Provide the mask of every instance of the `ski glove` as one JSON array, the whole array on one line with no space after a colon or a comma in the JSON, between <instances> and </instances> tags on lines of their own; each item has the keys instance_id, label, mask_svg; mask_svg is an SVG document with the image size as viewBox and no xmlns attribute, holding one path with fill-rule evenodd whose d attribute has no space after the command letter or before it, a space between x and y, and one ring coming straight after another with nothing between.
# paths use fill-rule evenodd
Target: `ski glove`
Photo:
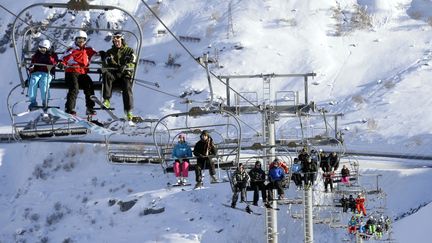
<instances>
[{"instance_id":1,"label":"ski glove","mask_svg":"<svg viewBox=\"0 0 432 243\"><path fill-rule=\"evenodd\" d=\"M104 61L105 61L107 53L104 51L99 51L99 55L101 56L101 60Z\"/></svg>"},{"instance_id":2,"label":"ski glove","mask_svg":"<svg viewBox=\"0 0 432 243\"><path fill-rule=\"evenodd\" d=\"M62 62L59 62L57 65L57 67L61 70L63 70L65 66Z\"/></svg>"}]
</instances>

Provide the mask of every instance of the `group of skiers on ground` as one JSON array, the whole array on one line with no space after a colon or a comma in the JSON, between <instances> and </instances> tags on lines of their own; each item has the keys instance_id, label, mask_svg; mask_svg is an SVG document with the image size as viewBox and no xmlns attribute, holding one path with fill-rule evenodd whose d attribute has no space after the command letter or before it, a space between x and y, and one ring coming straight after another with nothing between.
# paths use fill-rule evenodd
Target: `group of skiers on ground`
<instances>
[{"instance_id":1,"label":"group of skiers on ground","mask_svg":"<svg viewBox=\"0 0 432 243\"><path fill-rule=\"evenodd\" d=\"M40 88L43 109L48 107L50 82L55 74L55 67L65 72L65 80L68 90L65 106L65 111L70 114L76 115L75 107L79 89L83 89L85 95L86 115L95 115L95 102L90 98L94 93L93 81L89 75L89 68L92 58L96 56L100 56L102 63L102 68L96 70L102 74L103 84L103 103L106 108L110 108L110 100L114 86L118 86L122 91L124 111L127 119L130 120L134 117L132 113L133 103L132 81L136 58L133 49L126 44L124 36L121 32L115 32L112 36L112 47L106 51L98 51L87 45L88 39L86 32L79 30L74 37L74 45L68 48L64 54L59 58L53 49L49 40L41 40L36 51L31 60L29 85L28 94L30 103L28 109L32 110L40 108L36 100L37 92L37 88Z\"/></svg>"},{"instance_id":2,"label":"group of skiers on ground","mask_svg":"<svg viewBox=\"0 0 432 243\"><path fill-rule=\"evenodd\" d=\"M383 234L389 231L391 227L391 219L387 216L385 217L382 215L378 217L374 217L373 215L369 216L365 221L363 215L357 214L351 217L348 223L348 230L349 234L355 234L359 233L363 239L369 239L374 236L377 239L381 239L383 236Z\"/></svg>"}]
</instances>

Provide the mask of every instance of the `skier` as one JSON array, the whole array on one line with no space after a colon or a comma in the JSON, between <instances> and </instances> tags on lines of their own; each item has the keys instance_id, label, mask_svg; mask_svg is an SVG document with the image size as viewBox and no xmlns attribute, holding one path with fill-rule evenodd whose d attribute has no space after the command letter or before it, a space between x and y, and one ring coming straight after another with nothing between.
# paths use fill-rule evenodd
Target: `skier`
<instances>
[{"instance_id":1,"label":"skier","mask_svg":"<svg viewBox=\"0 0 432 243\"><path fill-rule=\"evenodd\" d=\"M349 178L350 174L350 172L348 168L347 169L346 165L343 165L343 168L341 170L341 182L349 186L350 184Z\"/></svg>"},{"instance_id":2,"label":"skier","mask_svg":"<svg viewBox=\"0 0 432 243\"><path fill-rule=\"evenodd\" d=\"M245 202L246 198L246 190L247 186L249 183L250 179L249 175L245 170L242 163L239 163L239 164L236 170L232 176L233 189L233 193L231 207L235 209L238 198L238 194L241 193L241 202Z\"/></svg>"},{"instance_id":3,"label":"skier","mask_svg":"<svg viewBox=\"0 0 432 243\"><path fill-rule=\"evenodd\" d=\"M330 185L330 189L332 193L333 191L333 182L334 172L332 171L328 171L330 172L324 172L323 175L324 185L326 194L328 191L328 185Z\"/></svg>"},{"instance_id":4,"label":"skier","mask_svg":"<svg viewBox=\"0 0 432 243\"><path fill-rule=\"evenodd\" d=\"M342 198L338 201L341 203L343 210L344 213L348 211L349 205L349 199L344 196L346 195L342 195Z\"/></svg>"},{"instance_id":5,"label":"skier","mask_svg":"<svg viewBox=\"0 0 432 243\"><path fill-rule=\"evenodd\" d=\"M316 164L318 165L319 163L319 156L318 152L314 149L312 149L310 155L311 161Z\"/></svg>"},{"instance_id":6,"label":"skier","mask_svg":"<svg viewBox=\"0 0 432 243\"><path fill-rule=\"evenodd\" d=\"M262 198L264 203L266 203L266 199L265 180L266 175L264 171L265 170L262 170L260 161L256 161L255 164L254 168L252 168L249 172L250 179L251 181L250 186L253 190L254 191L253 198L253 205L258 206L259 195L259 191L261 191Z\"/></svg>"},{"instance_id":7,"label":"skier","mask_svg":"<svg viewBox=\"0 0 432 243\"><path fill-rule=\"evenodd\" d=\"M280 166L279 160L275 160L274 162L274 166L270 169L268 174L270 183L267 186L269 190L269 201L273 201L273 189L276 189L278 193L279 197L279 199L284 199L284 191L282 185L283 179L285 178L285 174L283 169Z\"/></svg>"},{"instance_id":8,"label":"skier","mask_svg":"<svg viewBox=\"0 0 432 243\"><path fill-rule=\"evenodd\" d=\"M363 213L364 216L366 216L365 202L365 198L363 197L361 193L359 193L356 199L355 198L357 212L360 214L361 213Z\"/></svg>"},{"instance_id":9,"label":"skier","mask_svg":"<svg viewBox=\"0 0 432 243\"><path fill-rule=\"evenodd\" d=\"M31 111L37 108L38 104L36 100L37 96L37 88L39 87L41 95L42 105L45 109L47 106L47 102L49 98L49 86L52 79L52 74L54 71L54 66L57 62L57 55L50 53L51 44L49 40L41 40L38 45L38 49L32 57L30 71L31 74L29 82L28 93L30 103L28 109Z\"/></svg>"},{"instance_id":10,"label":"skier","mask_svg":"<svg viewBox=\"0 0 432 243\"><path fill-rule=\"evenodd\" d=\"M196 184L195 188L203 187L203 181L202 170L208 166L210 175L210 183L217 183L217 179L215 176L216 172L214 163L212 157L216 156L217 150L210 135L208 131L203 130L200 136L200 140L195 144L194 148L193 153L197 158L197 164L195 168Z\"/></svg>"},{"instance_id":11,"label":"skier","mask_svg":"<svg viewBox=\"0 0 432 243\"><path fill-rule=\"evenodd\" d=\"M331 171L337 171L337 170L339 166L339 158L336 152L332 152L328 157L328 159L330 166Z\"/></svg>"},{"instance_id":12,"label":"skier","mask_svg":"<svg viewBox=\"0 0 432 243\"><path fill-rule=\"evenodd\" d=\"M279 167L280 167L284 170L284 174L288 175L289 173L289 168L285 162L278 158L275 158L273 162L269 164L269 170L273 167L274 167L275 162L278 161L279 163ZM287 188L289 185L289 177L284 177L283 182L282 180L281 184L283 188Z\"/></svg>"},{"instance_id":13,"label":"skier","mask_svg":"<svg viewBox=\"0 0 432 243\"><path fill-rule=\"evenodd\" d=\"M87 42L87 33L81 30L75 35L74 42L74 46L69 48L63 55L62 61L58 63L58 68L63 69L66 65L65 74L65 80L68 87L67 100L65 104L65 111L70 114L76 115L75 106L80 86L84 90L86 106L86 115L95 115L94 105L95 105L94 101L90 98L94 93L93 83L88 73L91 58L98 53L93 48L86 46Z\"/></svg>"},{"instance_id":14,"label":"skier","mask_svg":"<svg viewBox=\"0 0 432 243\"><path fill-rule=\"evenodd\" d=\"M373 216L370 216L368 220L366 222L366 227L367 233L371 235L375 234L376 230L376 221Z\"/></svg>"},{"instance_id":15,"label":"skier","mask_svg":"<svg viewBox=\"0 0 432 243\"><path fill-rule=\"evenodd\" d=\"M304 163L306 163L308 158L310 158L309 153L308 155L307 149L305 146L300 152L298 156L299 161L303 164Z\"/></svg>"},{"instance_id":16,"label":"skier","mask_svg":"<svg viewBox=\"0 0 432 243\"><path fill-rule=\"evenodd\" d=\"M348 223L348 230L349 234L355 234L357 229L357 226L358 222L354 215L350 218L350 219Z\"/></svg>"},{"instance_id":17,"label":"skier","mask_svg":"<svg viewBox=\"0 0 432 243\"><path fill-rule=\"evenodd\" d=\"M351 211L352 212L354 213L356 209L356 201L353 196L354 195L349 195L348 201L349 203L349 207Z\"/></svg>"},{"instance_id":18,"label":"skier","mask_svg":"<svg viewBox=\"0 0 432 243\"><path fill-rule=\"evenodd\" d=\"M294 162L291 168L292 174L292 179L297 187L297 190L300 190L302 187L302 178L301 174L302 170L302 167L298 159L299 158L294 158Z\"/></svg>"},{"instance_id":19,"label":"skier","mask_svg":"<svg viewBox=\"0 0 432 243\"><path fill-rule=\"evenodd\" d=\"M304 174L305 188L307 189L314 184L314 180L316 179L316 175L318 171L318 169L314 162L313 164L308 156L305 162L305 163L302 164L302 166Z\"/></svg>"},{"instance_id":20,"label":"skier","mask_svg":"<svg viewBox=\"0 0 432 243\"><path fill-rule=\"evenodd\" d=\"M100 52L104 68L102 68L103 80L103 96L104 100L103 103L106 108L111 108L110 99L112 95L113 86L117 85L121 88L123 101L123 106L126 118L131 122L134 117L132 111L134 103L133 102L133 89L132 91L133 82L132 78L135 65L136 59L133 49L128 46L125 41L124 36L121 32L115 32L112 37L112 48L105 52L103 51Z\"/></svg>"},{"instance_id":21,"label":"skier","mask_svg":"<svg viewBox=\"0 0 432 243\"><path fill-rule=\"evenodd\" d=\"M178 137L178 142L174 147L172 152L172 156L174 159L174 163L173 167L177 180L177 184L181 185L185 185L187 182L188 174L189 162L189 158L192 157L192 152L190 147L186 141L186 134L181 133Z\"/></svg>"},{"instance_id":22,"label":"skier","mask_svg":"<svg viewBox=\"0 0 432 243\"><path fill-rule=\"evenodd\" d=\"M390 230L391 224L391 220L388 215L387 217L386 215L385 220L384 230L387 232Z\"/></svg>"},{"instance_id":23,"label":"skier","mask_svg":"<svg viewBox=\"0 0 432 243\"><path fill-rule=\"evenodd\" d=\"M330 161L329 163L329 158L326 154L325 152L321 152L320 155L320 163L319 165L323 172L328 172L331 170Z\"/></svg>"}]
</instances>

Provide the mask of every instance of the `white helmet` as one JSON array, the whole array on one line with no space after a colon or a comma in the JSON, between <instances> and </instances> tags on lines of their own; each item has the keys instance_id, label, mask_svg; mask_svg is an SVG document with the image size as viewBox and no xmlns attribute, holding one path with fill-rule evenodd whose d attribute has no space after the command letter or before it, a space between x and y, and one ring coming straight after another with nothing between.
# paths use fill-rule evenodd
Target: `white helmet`
<instances>
[{"instance_id":1,"label":"white helmet","mask_svg":"<svg viewBox=\"0 0 432 243\"><path fill-rule=\"evenodd\" d=\"M42 48L50 49L51 45L50 41L48 40L43 40L39 42L39 47L44 47Z\"/></svg>"},{"instance_id":2,"label":"white helmet","mask_svg":"<svg viewBox=\"0 0 432 243\"><path fill-rule=\"evenodd\" d=\"M84 38L87 39L87 35L85 31L80 30L80 31L77 32L74 38L75 41L76 39L82 37L80 38Z\"/></svg>"}]
</instances>

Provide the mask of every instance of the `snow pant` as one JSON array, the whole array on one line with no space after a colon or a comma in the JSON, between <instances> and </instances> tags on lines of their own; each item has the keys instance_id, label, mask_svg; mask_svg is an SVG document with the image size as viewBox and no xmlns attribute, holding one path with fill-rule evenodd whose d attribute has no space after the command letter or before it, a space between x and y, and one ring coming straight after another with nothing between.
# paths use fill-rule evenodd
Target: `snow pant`
<instances>
[{"instance_id":1,"label":"snow pant","mask_svg":"<svg viewBox=\"0 0 432 243\"><path fill-rule=\"evenodd\" d=\"M352 210L350 211L354 213L356 210L356 204L354 203L349 203L349 208Z\"/></svg>"},{"instance_id":2,"label":"snow pant","mask_svg":"<svg viewBox=\"0 0 432 243\"><path fill-rule=\"evenodd\" d=\"M368 228L369 234L374 234L376 231L376 225L375 224L372 224L368 225Z\"/></svg>"},{"instance_id":3,"label":"snow pant","mask_svg":"<svg viewBox=\"0 0 432 243\"><path fill-rule=\"evenodd\" d=\"M188 159L183 159L181 163L180 160L175 160L173 167L174 172L176 177L188 177L189 161Z\"/></svg>"},{"instance_id":4,"label":"snow pant","mask_svg":"<svg viewBox=\"0 0 432 243\"><path fill-rule=\"evenodd\" d=\"M357 229L356 228L355 224L354 226L349 226L348 228L348 232L351 234L355 234Z\"/></svg>"},{"instance_id":5,"label":"snow pant","mask_svg":"<svg viewBox=\"0 0 432 243\"><path fill-rule=\"evenodd\" d=\"M110 71L106 71L103 75L103 91L102 91L104 99L110 99L112 95L113 87L118 87L122 90L123 105L124 111L127 112L131 111L133 108L133 93L132 89L133 83L131 77L123 75L120 73L115 73Z\"/></svg>"},{"instance_id":6,"label":"snow pant","mask_svg":"<svg viewBox=\"0 0 432 243\"><path fill-rule=\"evenodd\" d=\"M361 213L362 212L365 217L366 215L366 210L364 204L356 204L356 208L358 213Z\"/></svg>"},{"instance_id":7,"label":"snow pant","mask_svg":"<svg viewBox=\"0 0 432 243\"><path fill-rule=\"evenodd\" d=\"M267 199L266 194L266 190L264 182L260 181L256 182L251 182L251 183L250 187L252 188L254 192L253 197L253 203L256 204L258 203L259 197L259 191L261 191L261 195L262 195L263 202L266 202Z\"/></svg>"},{"instance_id":8,"label":"snow pant","mask_svg":"<svg viewBox=\"0 0 432 243\"><path fill-rule=\"evenodd\" d=\"M329 178L325 178L324 181L325 192L329 191L328 190L328 185L330 185L330 189L332 193L333 191L333 180Z\"/></svg>"},{"instance_id":9,"label":"snow pant","mask_svg":"<svg viewBox=\"0 0 432 243\"><path fill-rule=\"evenodd\" d=\"M41 95L42 105L45 107L49 98L49 86L52 79L52 77L50 73L44 72L35 72L31 74L28 86L28 94L30 103L29 108L32 108L37 106L38 105L36 100L37 96L37 88L39 87Z\"/></svg>"},{"instance_id":10,"label":"snow pant","mask_svg":"<svg viewBox=\"0 0 432 243\"><path fill-rule=\"evenodd\" d=\"M209 170L210 176L214 176L216 174L215 165L213 160L209 158L198 158L197 160L197 164L195 167L196 182L202 182L202 170L204 170L206 168L210 169Z\"/></svg>"},{"instance_id":11,"label":"snow pant","mask_svg":"<svg viewBox=\"0 0 432 243\"><path fill-rule=\"evenodd\" d=\"M348 203L342 203L343 212L347 212L348 210Z\"/></svg>"},{"instance_id":12,"label":"snow pant","mask_svg":"<svg viewBox=\"0 0 432 243\"><path fill-rule=\"evenodd\" d=\"M235 185L233 189L232 203L232 207L233 205L234 207L238 200L238 195L240 192L241 196L241 202L244 202L246 199L246 187L240 186Z\"/></svg>"},{"instance_id":13,"label":"snow pant","mask_svg":"<svg viewBox=\"0 0 432 243\"><path fill-rule=\"evenodd\" d=\"M65 72L65 80L68 87L67 100L65 106L66 112L74 111L76 105L76 101L79 91L80 86L83 90L85 95L85 100L87 109L93 109L94 105L95 105L94 101L89 98L94 94L94 90L93 83L91 79L87 74L83 74L72 72Z\"/></svg>"},{"instance_id":14,"label":"snow pant","mask_svg":"<svg viewBox=\"0 0 432 243\"><path fill-rule=\"evenodd\" d=\"M305 185L313 185L316 178L316 174L318 173L315 172L305 172L304 175L304 179Z\"/></svg>"},{"instance_id":15,"label":"snow pant","mask_svg":"<svg viewBox=\"0 0 432 243\"><path fill-rule=\"evenodd\" d=\"M297 187L300 187L302 184L302 177L300 173L293 173L292 175L292 179Z\"/></svg>"},{"instance_id":16,"label":"snow pant","mask_svg":"<svg viewBox=\"0 0 432 243\"><path fill-rule=\"evenodd\" d=\"M350 177L346 176L341 178L341 182L345 184L350 184L349 179L349 178Z\"/></svg>"},{"instance_id":17,"label":"snow pant","mask_svg":"<svg viewBox=\"0 0 432 243\"><path fill-rule=\"evenodd\" d=\"M281 180L279 181L271 181L267 186L268 191L269 193L268 197L269 201L270 201L274 200L273 189L276 189L279 196L282 197L284 196L284 191L282 186L282 182Z\"/></svg>"}]
</instances>

